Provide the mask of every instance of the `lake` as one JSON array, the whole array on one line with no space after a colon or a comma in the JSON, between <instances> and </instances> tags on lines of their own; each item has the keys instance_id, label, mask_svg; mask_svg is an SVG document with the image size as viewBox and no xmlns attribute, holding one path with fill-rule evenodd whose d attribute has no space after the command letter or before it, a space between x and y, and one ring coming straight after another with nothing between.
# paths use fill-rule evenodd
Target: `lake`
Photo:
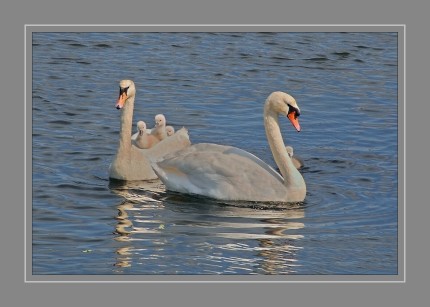
<instances>
[{"instance_id":1,"label":"lake","mask_svg":"<svg viewBox=\"0 0 430 307\"><path fill-rule=\"evenodd\" d=\"M275 32L214 32L166 33L160 32L53 32L32 33L32 78L32 101L27 103L32 115L32 168L28 173L32 180L32 203L26 208L31 211L32 275L370 275L398 275L398 38L396 32ZM302 131L297 134L286 118L279 119L284 140L305 163L301 171L307 186L307 198L301 203L226 202L166 191L160 182L124 182L109 180L108 169L118 147L120 112L115 107L120 79L133 79L137 89L133 123L133 131L138 120L153 124L155 114L164 113L170 126L188 128L192 143L208 142L235 146L254 154L276 168L265 135L262 116L264 99L273 91L284 91L294 96L301 110L300 123Z\"/></svg>"}]
</instances>

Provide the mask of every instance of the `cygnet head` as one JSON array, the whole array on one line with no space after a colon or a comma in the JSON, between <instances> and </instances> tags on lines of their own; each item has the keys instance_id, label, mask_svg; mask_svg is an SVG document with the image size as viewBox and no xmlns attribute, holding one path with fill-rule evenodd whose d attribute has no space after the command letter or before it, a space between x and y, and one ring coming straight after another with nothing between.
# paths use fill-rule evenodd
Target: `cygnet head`
<instances>
[{"instance_id":1,"label":"cygnet head","mask_svg":"<svg viewBox=\"0 0 430 307\"><path fill-rule=\"evenodd\" d=\"M157 114L155 117L155 124L158 128L159 127L165 126L166 122L165 116L162 114Z\"/></svg>"},{"instance_id":2,"label":"cygnet head","mask_svg":"<svg viewBox=\"0 0 430 307\"><path fill-rule=\"evenodd\" d=\"M175 132L175 130L173 126L166 126L166 130L167 136L170 136L174 134Z\"/></svg>"},{"instance_id":3,"label":"cygnet head","mask_svg":"<svg viewBox=\"0 0 430 307\"><path fill-rule=\"evenodd\" d=\"M289 156L291 159L295 167L298 169L302 168L304 166L304 162L303 161L300 157L296 156L293 157L293 147L289 146L286 146L286 151Z\"/></svg>"},{"instance_id":4,"label":"cygnet head","mask_svg":"<svg viewBox=\"0 0 430 307\"><path fill-rule=\"evenodd\" d=\"M146 128L146 123L143 121L138 121L137 125L137 129L139 133L139 135L141 135L145 132Z\"/></svg>"},{"instance_id":5,"label":"cygnet head","mask_svg":"<svg viewBox=\"0 0 430 307\"><path fill-rule=\"evenodd\" d=\"M293 155L293 147L289 146L286 146L286 150L289 156L292 157Z\"/></svg>"}]
</instances>

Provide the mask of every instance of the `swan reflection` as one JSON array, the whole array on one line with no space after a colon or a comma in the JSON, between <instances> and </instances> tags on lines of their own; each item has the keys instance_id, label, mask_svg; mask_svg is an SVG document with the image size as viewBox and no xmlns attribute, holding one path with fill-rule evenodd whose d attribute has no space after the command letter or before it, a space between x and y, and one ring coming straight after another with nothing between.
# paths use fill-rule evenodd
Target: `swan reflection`
<instances>
[{"instance_id":1,"label":"swan reflection","mask_svg":"<svg viewBox=\"0 0 430 307\"><path fill-rule=\"evenodd\" d=\"M299 264L297 253L301 250L300 241L303 237L303 229L305 225L301 222L305 216L303 204L278 204L270 206L263 203L222 203L204 198L194 197L164 191L159 182L152 182L144 188L137 183L118 184L112 187L113 192L124 198L117 206L118 212L115 228L115 240L120 245L117 249L115 266L120 273L133 272L133 266L148 266L147 274L179 274L185 265L193 266L199 274L285 274L294 273Z\"/></svg>"},{"instance_id":2,"label":"swan reflection","mask_svg":"<svg viewBox=\"0 0 430 307\"><path fill-rule=\"evenodd\" d=\"M111 181L109 187L113 193L125 198L117 207L118 213L116 217L115 234L117 234L115 241L128 245L118 247L116 251L117 257L115 267L125 268L132 266L133 260L132 256L139 248L134 247L132 242L140 239L134 234L155 233L160 232L147 227L138 227L134 224L145 222L142 218L142 214L146 210L164 209L162 202L156 199L159 195L159 193L165 191L158 180L148 181L132 181L128 182L122 181ZM154 222L153 218L148 220Z\"/></svg>"},{"instance_id":3,"label":"swan reflection","mask_svg":"<svg viewBox=\"0 0 430 307\"><path fill-rule=\"evenodd\" d=\"M223 245L221 248L233 250L238 250L254 252L258 257L259 261L253 265L255 267L254 274L287 274L296 272L294 268L298 266L296 254L298 250L303 249L297 242L304 237L301 230L306 226L299 220L305 218L304 209L301 205L295 204L286 204L284 210L275 210L271 209L259 210L253 208L241 207L233 207L219 215L225 218L239 217L256 221L253 223L237 223L233 226L222 222L218 225L233 228L236 232L220 232L215 235L228 239L258 242L258 245L243 244ZM244 261L246 263L248 259L238 259L236 262ZM242 231L236 231L242 228Z\"/></svg>"}]
</instances>

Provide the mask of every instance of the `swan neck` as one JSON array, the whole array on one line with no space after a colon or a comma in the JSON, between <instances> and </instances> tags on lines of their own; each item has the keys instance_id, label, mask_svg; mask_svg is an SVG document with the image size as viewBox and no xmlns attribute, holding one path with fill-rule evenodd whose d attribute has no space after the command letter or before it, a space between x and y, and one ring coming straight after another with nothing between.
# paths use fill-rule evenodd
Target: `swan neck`
<instances>
[{"instance_id":1,"label":"swan neck","mask_svg":"<svg viewBox=\"0 0 430 307\"><path fill-rule=\"evenodd\" d=\"M279 114L273 111L269 108L265 108L264 120L265 122L266 135L275 161L284 179L284 183L287 187L294 184L297 180L297 173L300 174L294 166L292 160L289 156L286 151L285 146L280 129L278 118L279 118Z\"/></svg>"},{"instance_id":2,"label":"swan neck","mask_svg":"<svg viewBox=\"0 0 430 307\"><path fill-rule=\"evenodd\" d=\"M120 137L118 150L118 154L125 154L130 152L131 145L132 123L134 103L134 96L128 98L122 110L121 115Z\"/></svg>"}]
</instances>

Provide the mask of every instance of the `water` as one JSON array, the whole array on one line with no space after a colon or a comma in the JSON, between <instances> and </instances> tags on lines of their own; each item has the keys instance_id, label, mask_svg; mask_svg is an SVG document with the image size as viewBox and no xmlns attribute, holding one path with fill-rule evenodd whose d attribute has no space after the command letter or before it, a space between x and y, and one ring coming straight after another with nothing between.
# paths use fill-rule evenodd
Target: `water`
<instances>
[{"instance_id":1,"label":"water","mask_svg":"<svg viewBox=\"0 0 430 307\"><path fill-rule=\"evenodd\" d=\"M224 274L317 274L398 274L397 141L397 37L395 33L33 33L32 166L32 274L99 274L103 275ZM305 162L302 172L307 185L307 197L303 203L277 205L252 202L224 202L167 192L159 182L126 182L108 181L108 168L117 149L120 112L114 108L118 92L118 81L127 78L135 80L137 91L133 124L140 119L152 124L155 113L163 113L174 128L188 127L192 143L209 142L236 146L254 154L275 167L266 139L262 122L262 104L270 92L278 90L286 91L295 97L301 109L301 133L294 132L288 120L280 119L284 139Z\"/></svg>"}]
</instances>

